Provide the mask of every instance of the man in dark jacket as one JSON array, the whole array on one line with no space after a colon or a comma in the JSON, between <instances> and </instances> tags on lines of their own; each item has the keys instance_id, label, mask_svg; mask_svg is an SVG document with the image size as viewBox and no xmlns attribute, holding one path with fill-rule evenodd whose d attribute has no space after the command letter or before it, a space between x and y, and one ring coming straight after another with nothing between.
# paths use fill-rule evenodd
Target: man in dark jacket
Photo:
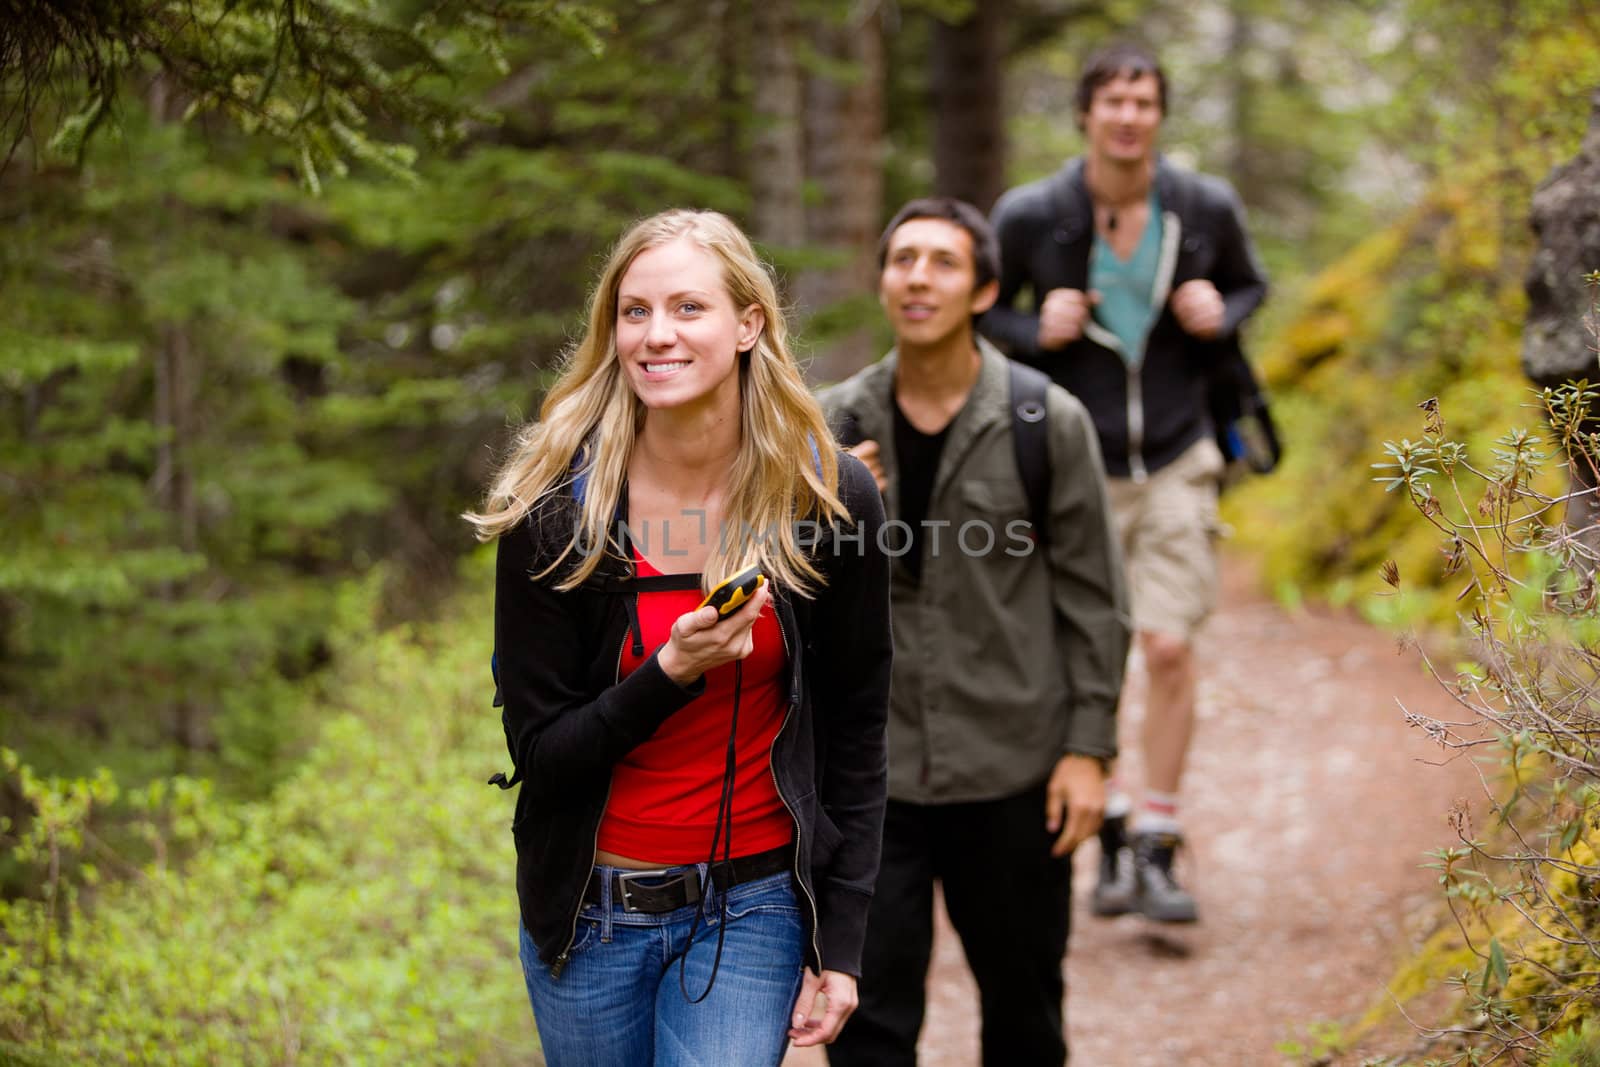
<instances>
[{"instance_id":1,"label":"man in dark jacket","mask_svg":"<svg viewBox=\"0 0 1600 1067\"><path fill-rule=\"evenodd\" d=\"M1218 582L1215 549L1217 491L1224 464L1207 407L1207 375L1237 349L1240 326L1265 297L1266 281L1247 236L1235 191L1220 179L1178 170L1159 156L1155 145L1167 104L1166 80L1154 57L1138 47L1117 44L1091 57L1079 81L1076 104L1087 152L1049 177L1008 191L993 210L1003 258L998 298L979 328L1018 359L1041 368L1088 407L1098 432L1130 582L1135 624L1149 682L1142 736L1144 788L1137 812L1114 782L1101 835L1102 865L1092 904L1099 916L1138 911L1155 920L1184 923L1197 917L1195 898L1172 877L1173 858L1181 840L1177 792L1193 729L1196 685L1192 637L1215 606ZM1015 306L1023 289L1032 290L1029 307Z\"/></svg>"},{"instance_id":2,"label":"man in dark jacket","mask_svg":"<svg viewBox=\"0 0 1600 1067\"><path fill-rule=\"evenodd\" d=\"M973 319L994 301L998 260L992 229L972 205L944 198L910 202L892 220L880 245L879 297L896 336L889 356L822 395L825 410L877 478L885 500L894 658L889 712L889 792L882 859L868 922L858 1009L830 1052L832 1067L915 1065L933 928L933 883L937 879L981 993L984 1065L1060 1065L1064 1060L1062 960L1069 933L1071 850L1096 831L1104 805L1104 765L1115 753L1115 712L1129 637L1122 573L1093 426L1083 406L1036 372L1016 367L974 333ZM1036 434L1045 478L1025 477L1017 449L1024 418ZM1013 377L1019 370L1037 392L1020 403Z\"/></svg>"}]
</instances>

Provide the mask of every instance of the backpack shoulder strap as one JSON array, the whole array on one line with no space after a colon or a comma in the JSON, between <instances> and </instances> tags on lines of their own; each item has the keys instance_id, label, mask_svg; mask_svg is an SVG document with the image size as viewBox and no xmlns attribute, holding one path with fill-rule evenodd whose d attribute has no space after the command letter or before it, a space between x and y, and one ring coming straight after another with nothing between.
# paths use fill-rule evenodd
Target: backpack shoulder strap
<instances>
[{"instance_id":1,"label":"backpack shoulder strap","mask_svg":"<svg viewBox=\"0 0 1600 1067\"><path fill-rule=\"evenodd\" d=\"M1048 541L1050 470L1048 444L1047 391L1051 381L1043 371L1009 360L1010 400L1012 409L1013 439L1016 466L1027 497L1030 517L1037 543L1044 544Z\"/></svg>"}]
</instances>

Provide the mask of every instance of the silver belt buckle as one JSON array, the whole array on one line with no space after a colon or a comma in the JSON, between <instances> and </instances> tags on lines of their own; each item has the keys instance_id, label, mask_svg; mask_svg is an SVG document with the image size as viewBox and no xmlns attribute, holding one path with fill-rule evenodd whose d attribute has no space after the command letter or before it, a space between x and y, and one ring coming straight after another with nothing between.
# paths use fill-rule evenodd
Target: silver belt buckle
<instances>
[{"instance_id":1,"label":"silver belt buckle","mask_svg":"<svg viewBox=\"0 0 1600 1067\"><path fill-rule=\"evenodd\" d=\"M634 880L649 878L668 878L674 876L670 868L659 868L644 870L619 870L616 875L622 898L621 902L625 911L636 912L642 910L631 901L631 884ZM694 877L693 869L676 875L681 880L687 880L686 893L686 903L695 903L699 898L698 882ZM671 883L661 886L643 887L654 889L668 887Z\"/></svg>"}]
</instances>

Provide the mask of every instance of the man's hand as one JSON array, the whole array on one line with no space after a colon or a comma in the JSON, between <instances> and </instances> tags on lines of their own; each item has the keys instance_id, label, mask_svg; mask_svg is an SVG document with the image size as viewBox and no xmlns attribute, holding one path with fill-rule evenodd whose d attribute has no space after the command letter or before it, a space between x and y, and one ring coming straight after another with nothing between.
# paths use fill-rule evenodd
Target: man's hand
<instances>
[{"instance_id":1,"label":"man's hand","mask_svg":"<svg viewBox=\"0 0 1600 1067\"><path fill-rule=\"evenodd\" d=\"M868 469L874 478L881 494L887 491L886 478L881 464L879 444L874 440L867 439L847 449L848 453L861 461Z\"/></svg>"},{"instance_id":2,"label":"man's hand","mask_svg":"<svg viewBox=\"0 0 1600 1067\"><path fill-rule=\"evenodd\" d=\"M1205 279L1193 279L1182 284L1172 293L1169 303L1181 327L1192 336L1207 340L1216 339L1222 331L1225 310L1223 298L1212 282Z\"/></svg>"},{"instance_id":3,"label":"man's hand","mask_svg":"<svg viewBox=\"0 0 1600 1067\"><path fill-rule=\"evenodd\" d=\"M1064 856L1098 830L1103 818L1105 803L1105 773L1099 760L1088 756L1068 754L1058 761L1048 782L1046 801L1046 828L1049 833L1060 833L1050 852L1054 857Z\"/></svg>"},{"instance_id":4,"label":"man's hand","mask_svg":"<svg viewBox=\"0 0 1600 1067\"><path fill-rule=\"evenodd\" d=\"M1087 293L1074 289L1057 288L1049 291L1041 304L1037 343L1041 349L1051 350L1061 348L1082 336L1092 306L1099 302L1099 294L1094 292Z\"/></svg>"},{"instance_id":5,"label":"man's hand","mask_svg":"<svg viewBox=\"0 0 1600 1067\"><path fill-rule=\"evenodd\" d=\"M802 987L793 1010L789 1035L794 1047L804 1047L831 1043L858 1004L857 979L849 974L824 969L820 976L808 968L803 975ZM815 1018L819 999L824 1003L821 1018Z\"/></svg>"}]
</instances>

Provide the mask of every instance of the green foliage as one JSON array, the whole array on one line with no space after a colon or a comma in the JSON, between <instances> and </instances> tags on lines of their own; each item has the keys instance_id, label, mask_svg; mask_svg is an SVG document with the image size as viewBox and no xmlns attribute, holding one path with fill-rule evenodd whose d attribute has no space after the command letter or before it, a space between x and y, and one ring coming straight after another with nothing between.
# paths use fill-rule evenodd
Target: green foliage
<instances>
[{"instance_id":1,"label":"green foliage","mask_svg":"<svg viewBox=\"0 0 1600 1067\"><path fill-rule=\"evenodd\" d=\"M1518 429L1505 433L1480 467L1472 449L1446 435L1445 409L1429 401L1421 439L1387 443L1379 481L1421 515L1445 557L1444 572L1466 585L1457 602L1471 652L1464 662L1447 668L1422 655L1455 704L1449 720L1408 712L1407 721L1445 748L1477 754L1499 783L1488 792L1495 825L1477 832L1463 806L1452 814L1460 844L1438 852L1434 867L1471 962L1451 978L1460 991L1459 1013L1475 1021L1470 1026L1446 1027L1454 1057L1429 1062L1476 1063L1480 1054L1538 1053L1571 1062L1590 1042L1585 1028L1600 1007L1593 978L1600 964L1600 757L1593 739L1600 730L1600 597L1596 593L1597 552L1592 531L1570 527L1561 510L1567 501L1540 491L1541 475L1554 459L1542 436ZM1593 471L1600 456L1600 438L1584 429L1597 393L1584 382L1544 393L1552 435L1568 444L1568 462ZM1391 561L1382 578L1397 590L1409 582Z\"/></svg>"},{"instance_id":2,"label":"green foliage","mask_svg":"<svg viewBox=\"0 0 1600 1067\"><path fill-rule=\"evenodd\" d=\"M556 0L463 0L426 6L403 2L302 0L288 5L266 0L126 0L106 4L77 0L23 0L10 6L0 34L0 89L18 105L8 110L2 131L13 149L43 129L43 155L79 161L96 133L115 116L128 85L152 79L165 107L188 122L216 112L247 133L262 132L286 145L307 188L319 191L323 172L347 176L352 161L401 180L412 179L416 147L378 131L383 128L412 131L438 145L461 140L472 124L493 121L493 113L448 90L471 66L457 57L485 57L492 68L507 73L508 35L517 29L550 30L595 52L610 20L594 6Z\"/></svg>"},{"instance_id":3,"label":"green foliage","mask_svg":"<svg viewBox=\"0 0 1600 1067\"><path fill-rule=\"evenodd\" d=\"M1570 158L1582 135L1588 101L1549 87L1600 85L1599 28L1574 16L1573 4L1553 2L1519 6L1406 4L1413 54L1393 58L1411 71L1404 91L1371 113L1392 145L1404 145L1430 184L1419 204L1361 241L1278 310L1259 355L1289 447L1283 469L1230 492L1225 509L1246 548L1260 552L1269 582L1293 597L1358 598L1369 617L1401 631L1457 624L1466 643L1450 666L1431 664L1456 704L1447 722L1412 715L1409 721L1445 746L1479 755L1490 785L1493 825L1474 828L1464 808L1453 813L1460 841L1435 857L1441 889L1455 922L1390 984L1401 1002L1446 983L1457 991L1453 1009L1427 1033L1430 1065L1541 1061L1593 1016L1600 922L1592 903L1600 825L1592 732L1596 622L1588 564L1562 524L1567 481L1558 445L1585 456L1581 413L1594 398L1584 387L1542 395L1530 389L1518 366L1525 303L1520 283L1533 242L1525 222L1532 190L1554 164ZM1519 420L1538 429L1506 431Z\"/></svg>"},{"instance_id":4,"label":"green foliage","mask_svg":"<svg viewBox=\"0 0 1600 1067\"><path fill-rule=\"evenodd\" d=\"M204 716L240 689L302 674L318 665L321 626L304 620L332 618L338 582L295 580L299 572L338 563L337 531L390 506L392 492L368 470L314 447L315 402L297 393L286 366L339 359L337 337L356 309L290 245L183 200L181 176L203 169L194 145L176 129L152 126L118 153L94 154L80 180L67 186L35 183L11 205L12 241L0 253L0 276L15 299L12 329L0 338L0 364L10 369L0 400L14 416L0 432L7 463L11 549L0 573L0 642L0 674L25 697L16 714L0 714L0 734L19 744L44 708L143 745L165 732L160 719L183 705ZM270 211L283 197L269 194L232 210Z\"/></svg>"},{"instance_id":5,"label":"green foliage","mask_svg":"<svg viewBox=\"0 0 1600 1067\"><path fill-rule=\"evenodd\" d=\"M183 778L160 781L120 799L108 777L45 780L6 752L3 780L19 785L29 816L0 843L9 858L39 868L41 894L0 903L0 1043L20 1062L160 1062L178 1064L525 1063L535 1046L516 962L516 921L507 796L482 784L504 749L497 718L487 706L486 629L490 605L478 594L452 606L443 622L422 630L355 633L329 698L303 710L321 724L321 736L300 767L260 802L235 803L220 797L206 782ZM115 803L114 815L138 828L147 860L136 863L95 843L102 808ZM486 555L472 571L477 588L489 586Z\"/></svg>"},{"instance_id":6,"label":"green foliage","mask_svg":"<svg viewBox=\"0 0 1600 1067\"><path fill-rule=\"evenodd\" d=\"M505 35L494 57L467 47L459 17L385 8L385 19L423 20L456 79L451 104L469 112L508 85L501 59L532 89L506 99L506 126L471 125L453 149L420 157L406 182L360 171L309 199L295 181L296 156L279 139L167 120L141 96L121 96L114 123L86 142L78 170L10 171L0 275L11 310L0 336L0 436L8 545L0 566L0 684L14 698L0 713L0 738L54 773L79 765L88 750L137 779L178 770L213 770L231 791L257 792L290 766L307 733L294 712L297 682L326 668L348 604L379 598L392 618L424 614L470 541L456 515L473 504L506 423L533 410L576 320L599 253L633 217L678 202L741 210L746 196L739 182L700 170L723 126L682 122L715 100L716 82L683 78L650 61L650 33L702 24L660 8L647 13L630 37L605 30L613 16L599 7L546 4L501 9L508 19L533 7L615 37L618 53L605 63L563 34ZM558 116L560 102L624 94L614 129ZM324 18L324 9L231 7L236 19ZM632 128L625 115L650 112L675 125L672 138ZM705 38L679 41L685 66ZM408 112L384 112L387 128L402 129ZM424 82L394 78L392 89L421 92ZM299 91L286 66L278 89Z\"/></svg>"},{"instance_id":7,"label":"green foliage","mask_svg":"<svg viewBox=\"0 0 1600 1067\"><path fill-rule=\"evenodd\" d=\"M0 1067L71 1067L67 1062L56 1056L25 1048L8 1041L0 1040Z\"/></svg>"},{"instance_id":8,"label":"green foliage","mask_svg":"<svg viewBox=\"0 0 1600 1067\"><path fill-rule=\"evenodd\" d=\"M1347 1043L1342 1027L1337 1021L1323 1020L1308 1024L1304 1029L1304 1038L1289 1038L1277 1043L1275 1049L1285 1057L1288 1064L1327 1064L1346 1049Z\"/></svg>"},{"instance_id":9,"label":"green foliage","mask_svg":"<svg viewBox=\"0 0 1600 1067\"><path fill-rule=\"evenodd\" d=\"M1372 494L1367 480L1378 442L1411 434L1416 400L1432 396L1450 416L1452 435L1477 456L1487 456L1518 407L1542 412L1541 402L1520 374L1519 357L1525 300L1520 282L1533 247L1526 221L1532 191L1553 165L1569 158L1581 140L1588 104L1579 98L1530 100L1529 82L1600 85L1600 28L1587 25L1564 0L1519 6L1510 26L1489 17L1483 4L1434 5L1420 1L1407 8L1410 32L1433 45L1410 58L1419 71L1381 112L1393 138L1412 131L1411 155L1435 176L1422 202L1354 247L1280 308L1258 354L1288 446L1282 470L1230 492L1226 510L1245 548L1261 555L1270 585L1320 597L1355 588L1369 590L1378 565L1390 558L1406 577L1413 610L1443 624L1454 619L1462 584L1445 572L1448 558L1395 494ZM1368 610L1386 620L1395 605L1392 599ZM1550 469L1541 489L1554 492L1560 476ZM1458 29L1454 18L1473 13Z\"/></svg>"},{"instance_id":10,"label":"green foliage","mask_svg":"<svg viewBox=\"0 0 1600 1067\"><path fill-rule=\"evenodd\" d=\"M1581 1028L1567 1032L1552 1043L1550 1058L1546 1062L1546 1067L1600 1067L1600 1020L1592 1018L1585 1021Z\"/></svg>"}]
</instances>

